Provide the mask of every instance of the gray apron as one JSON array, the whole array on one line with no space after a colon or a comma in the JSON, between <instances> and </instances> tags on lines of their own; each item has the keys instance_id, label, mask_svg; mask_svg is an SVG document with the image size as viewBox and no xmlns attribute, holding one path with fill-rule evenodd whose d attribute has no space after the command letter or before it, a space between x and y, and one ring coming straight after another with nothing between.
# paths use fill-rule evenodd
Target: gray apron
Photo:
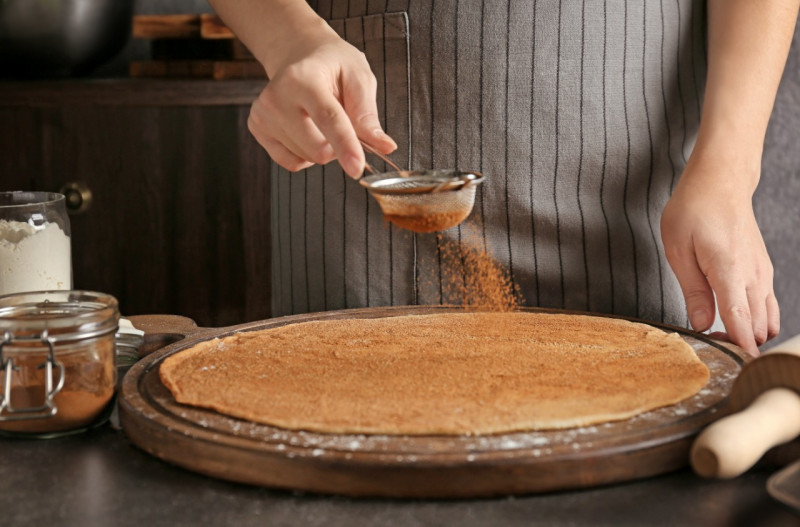
<instances>
[{"instance_id":1,"label":"gray apron","mask_svg":"<svg viewBox=\"0 0 800 527\"><path fill-rule=\"evenodd\" d=\"M457 227L440 234L454 244L474 236L509 271L528 305L620 314L680 325L687 323L683 296L663 254L659 225L661 213L694 145L705 76L705 3L691 0L584 2L501 0L310 0L313 7L344 38L366 54L378 81L378 107L386 130L400 145L392 159L411 168L453 167L480 171L486 176L469 222L479 227ZM274 164L272 178L273 315L369 306L448 303L441 251L436 234L413 234L385 222L377 204L358 183L345 176L336 162L291 174Z\"/></svg>"}]
</instances>

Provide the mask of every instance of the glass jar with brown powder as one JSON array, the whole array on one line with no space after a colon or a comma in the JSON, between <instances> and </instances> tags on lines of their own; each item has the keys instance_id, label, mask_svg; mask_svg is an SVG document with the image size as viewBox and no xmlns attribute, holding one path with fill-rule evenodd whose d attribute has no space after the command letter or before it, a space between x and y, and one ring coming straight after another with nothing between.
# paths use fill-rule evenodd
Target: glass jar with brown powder
<instances>
[{"instance_id":1,"label":"glass jar with brown powder","mask_svg":"<svg viewBox=\"0 0 800 527\"><path fill-rule=\"evenodd\" d=\"M116 299L110 295L86 291L45 291L0 296L0 431L22 434L51 435L82 429L96 422L113 399L116 379L115 354L115 333L118 327L119 313Z\"/></svg>"}]
</instances>

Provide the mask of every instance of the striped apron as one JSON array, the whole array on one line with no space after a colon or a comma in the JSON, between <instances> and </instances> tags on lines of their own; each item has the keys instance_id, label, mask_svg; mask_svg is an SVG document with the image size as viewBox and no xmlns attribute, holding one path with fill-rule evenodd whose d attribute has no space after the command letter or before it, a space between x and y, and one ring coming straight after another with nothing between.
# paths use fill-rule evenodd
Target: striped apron
<instances>
[{"instance_id":1,"label":"striped apron","mask_svg":"<svg viewBox=\"0 0 800 527\"><path fill-rule=\"evenodd\" d=\"M609 1L505 0L310 0L311 4L343 38L364 52L378 80L378 106L385 129L400 145L392 159L411 168L460 168L485 174L470 221L475 227L456 226L440 235L456 244L470 233L510 272L527 305L619 314L680 325L688 323L678 283L664 258L659 226L661 212L684 167L695 140L705 76L705 3L688 0ZM386 223L377 204L358 183L345 176L336 162L291 174L274 164L272 174L273 315L358 307L445 303L441 249L435 234L415 234Z\"/></svg>"}]
</instances>

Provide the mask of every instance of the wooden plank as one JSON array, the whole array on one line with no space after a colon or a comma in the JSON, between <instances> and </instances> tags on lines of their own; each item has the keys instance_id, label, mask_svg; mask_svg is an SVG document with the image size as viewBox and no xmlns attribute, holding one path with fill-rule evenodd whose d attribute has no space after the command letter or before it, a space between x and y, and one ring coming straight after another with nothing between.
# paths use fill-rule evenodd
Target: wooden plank
<instances>
[{"instance_id":1,"label":"wooden plank","mask_svg":"<svg viewBox=\"0 0 800 527\"><path fill-rule=\"evenodd\" d=\"M252 79L259 78L266 79L266 75L265 71L259 62L253 60L251 61L242 60L238 61L215 61L213 65L213 78L216 80L241 79Z\"/></svg>"},{"instance_id":2,"label":"wooden plank","mask_svg":"<svg viewBox=\"0 0 800 527\"><path fill-rule=\"evenodd\" d=\"M155 60L254 60L253 54L237 39L204 40L200 39L155 39L151 41L150 59Z\"/></svg>"},{"instance_id":3,"label":"wooden plank","mask_svg":"<svg viewBox=\"0 0 800 527\"><path fill-rule=\"evenodd\" d=\"M218 16L211 14L201 14L201 36L205 39L234 39L235 37L234 33L230 30Z\"/></svg>"},{"instance_id":4,"label":"wooden plank","mask_svg":"<svg viewBox=\"0 0 800 527\"><path fill-rule=\"evenodd\" d=\"M197 105L201 106L234 105L250 106L266 84L263 79L228 80L224 90L219 89L218 82L212 79L170 79L126 78L122 79L77 79L50 81L0 82L0 108L21 107L28 109L67 105L82 106L180 106Z\"/></svg>"},{"instance_id":5,"label":"wooden plank","mask_svg":"<svg viewBox=\"0 0 800 527\"><path fill-rule=\"evenodd\" d=\"M137 15L133 16L132 37L138 39L192 38L201 38L201 25L202 23L200 14L177 14L175 15Z\"/></svg>"},{"instance_id":6,"label":"wooden plank","mask_svg":"<svg viewBox=\"0 0 800 527\"><path fill-rule=\"evenodd\" d=\"M131 61L129 65L129 75L134 78L213 78L214 72L214 61L208 60L163 60L161 61Z\"/></svg>"},{"instance_id":7,"label":"wooden plank","mask_svg":"<svg viewBox=\"0 0 800 527\"><path fill-rule=\"evenodd\" d=\"M133 37L138 39L189 38L218 39L236 39L235 35L217 15L205 13L200 14L148 15L134 15L132 33Z\"/></svg>"},{"instance_id":8,"label":"wooden plank","mask_svg":"<svg viewBox=\"0 0 800 527\"><path fill-rule=\"evenodd\" d=\"M129 66L130 76L136 78L211 78L217 80L267 78L263 68L257 61L244 61L174 60L167 61L132 61Z\"/></svg>"}]
</instances>

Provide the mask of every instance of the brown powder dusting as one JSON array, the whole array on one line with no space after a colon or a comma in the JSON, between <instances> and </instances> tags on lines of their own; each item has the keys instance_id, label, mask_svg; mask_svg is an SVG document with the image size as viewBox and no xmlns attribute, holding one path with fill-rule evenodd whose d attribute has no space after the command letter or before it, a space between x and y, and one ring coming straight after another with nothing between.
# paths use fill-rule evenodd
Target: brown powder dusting
<instances>
[{"instance_id":1,"label":"brown powder dusting","mask_svg":"<svg viewBox=\"0 0 800 527\"><path fill-rule=\"evenodd\" d=\"M375 318L308 321L206 341L166 358L159 368L160 379L180 403L210 408L235 417L279 427L333 433L420 434L485 434L527 430L567 428L620 419L682 400L699 391L709 378L709 370L680 337L642 324L600 317L521 312L462 312Z\"/></svg>"},{"instance_id":2,"label":"brown powder dusting","mask_svg":"<svg viewBox=\"0 0 800 527\"><path fill-rule=\"evenodd\" d=\"M449 212L429 214L428 213L420 214L401 215L397 214L386 214L385 218L399 227L408 230L421 233L429 233L444 230L455 226L462 222L469 214L471 210L457 210Z\"/></svg>"},{"instance_id":3,"label":"brown powder dusting","mask_svg":"<svg viewBox=\"0 0 800 527\"><path fill-rule=\"evenodd\" d=\"M56 349L56 358L64 367L64 383L62 388L53 398L57 412L52 416L15 421L0 421L0 430L30 433L56 432L80 428L93 422L110 402L114 394L116 381L115 352L113 334L90 339ZM38 367L46 358L37 342L8 346L15 365L18 369L12 376L10 403L13 408L22 409L37 407L45 403L46 370ZM0 378L0 391L5 390L5 380ZM52 381L56 385L57 377L54 371ZM38 351L25 351L27 347ZM10 415L5 410L2 415Z\"/></svg>"},{"instance_id":4,"label":"brown powder dusting","mask_svg":"<svg viewBox=\"0 0 800 527\"><path fill-rule=\"evenodd\" d=\"M489 311L505 312L517 310L523 301L518 287L513 282L509 273L483 246L476 234L477 230L474 224L463 226L461 241L450 241L438 236L438 240L442 265L443 296L448 304Z\"/></svg>"},{"instance_id":5,"label":"brown powder dusting","mask_svg":"<svg viewBox=\"0 0 800 527\"><path fill-rule=\"evenodd\" d=\"M94 392L61 390L53 399L58 412L54 416L35 419L3 422L1 429L9 431L31 433L39 433L69 430L85 426L93 422L107 406L113 395L113 386L109 386L106 390ZM14 387L11 393L11 400L13 405L18 408L28 408L44 404L44 397L41 387Z\"/></svg>"}]
</instances>

